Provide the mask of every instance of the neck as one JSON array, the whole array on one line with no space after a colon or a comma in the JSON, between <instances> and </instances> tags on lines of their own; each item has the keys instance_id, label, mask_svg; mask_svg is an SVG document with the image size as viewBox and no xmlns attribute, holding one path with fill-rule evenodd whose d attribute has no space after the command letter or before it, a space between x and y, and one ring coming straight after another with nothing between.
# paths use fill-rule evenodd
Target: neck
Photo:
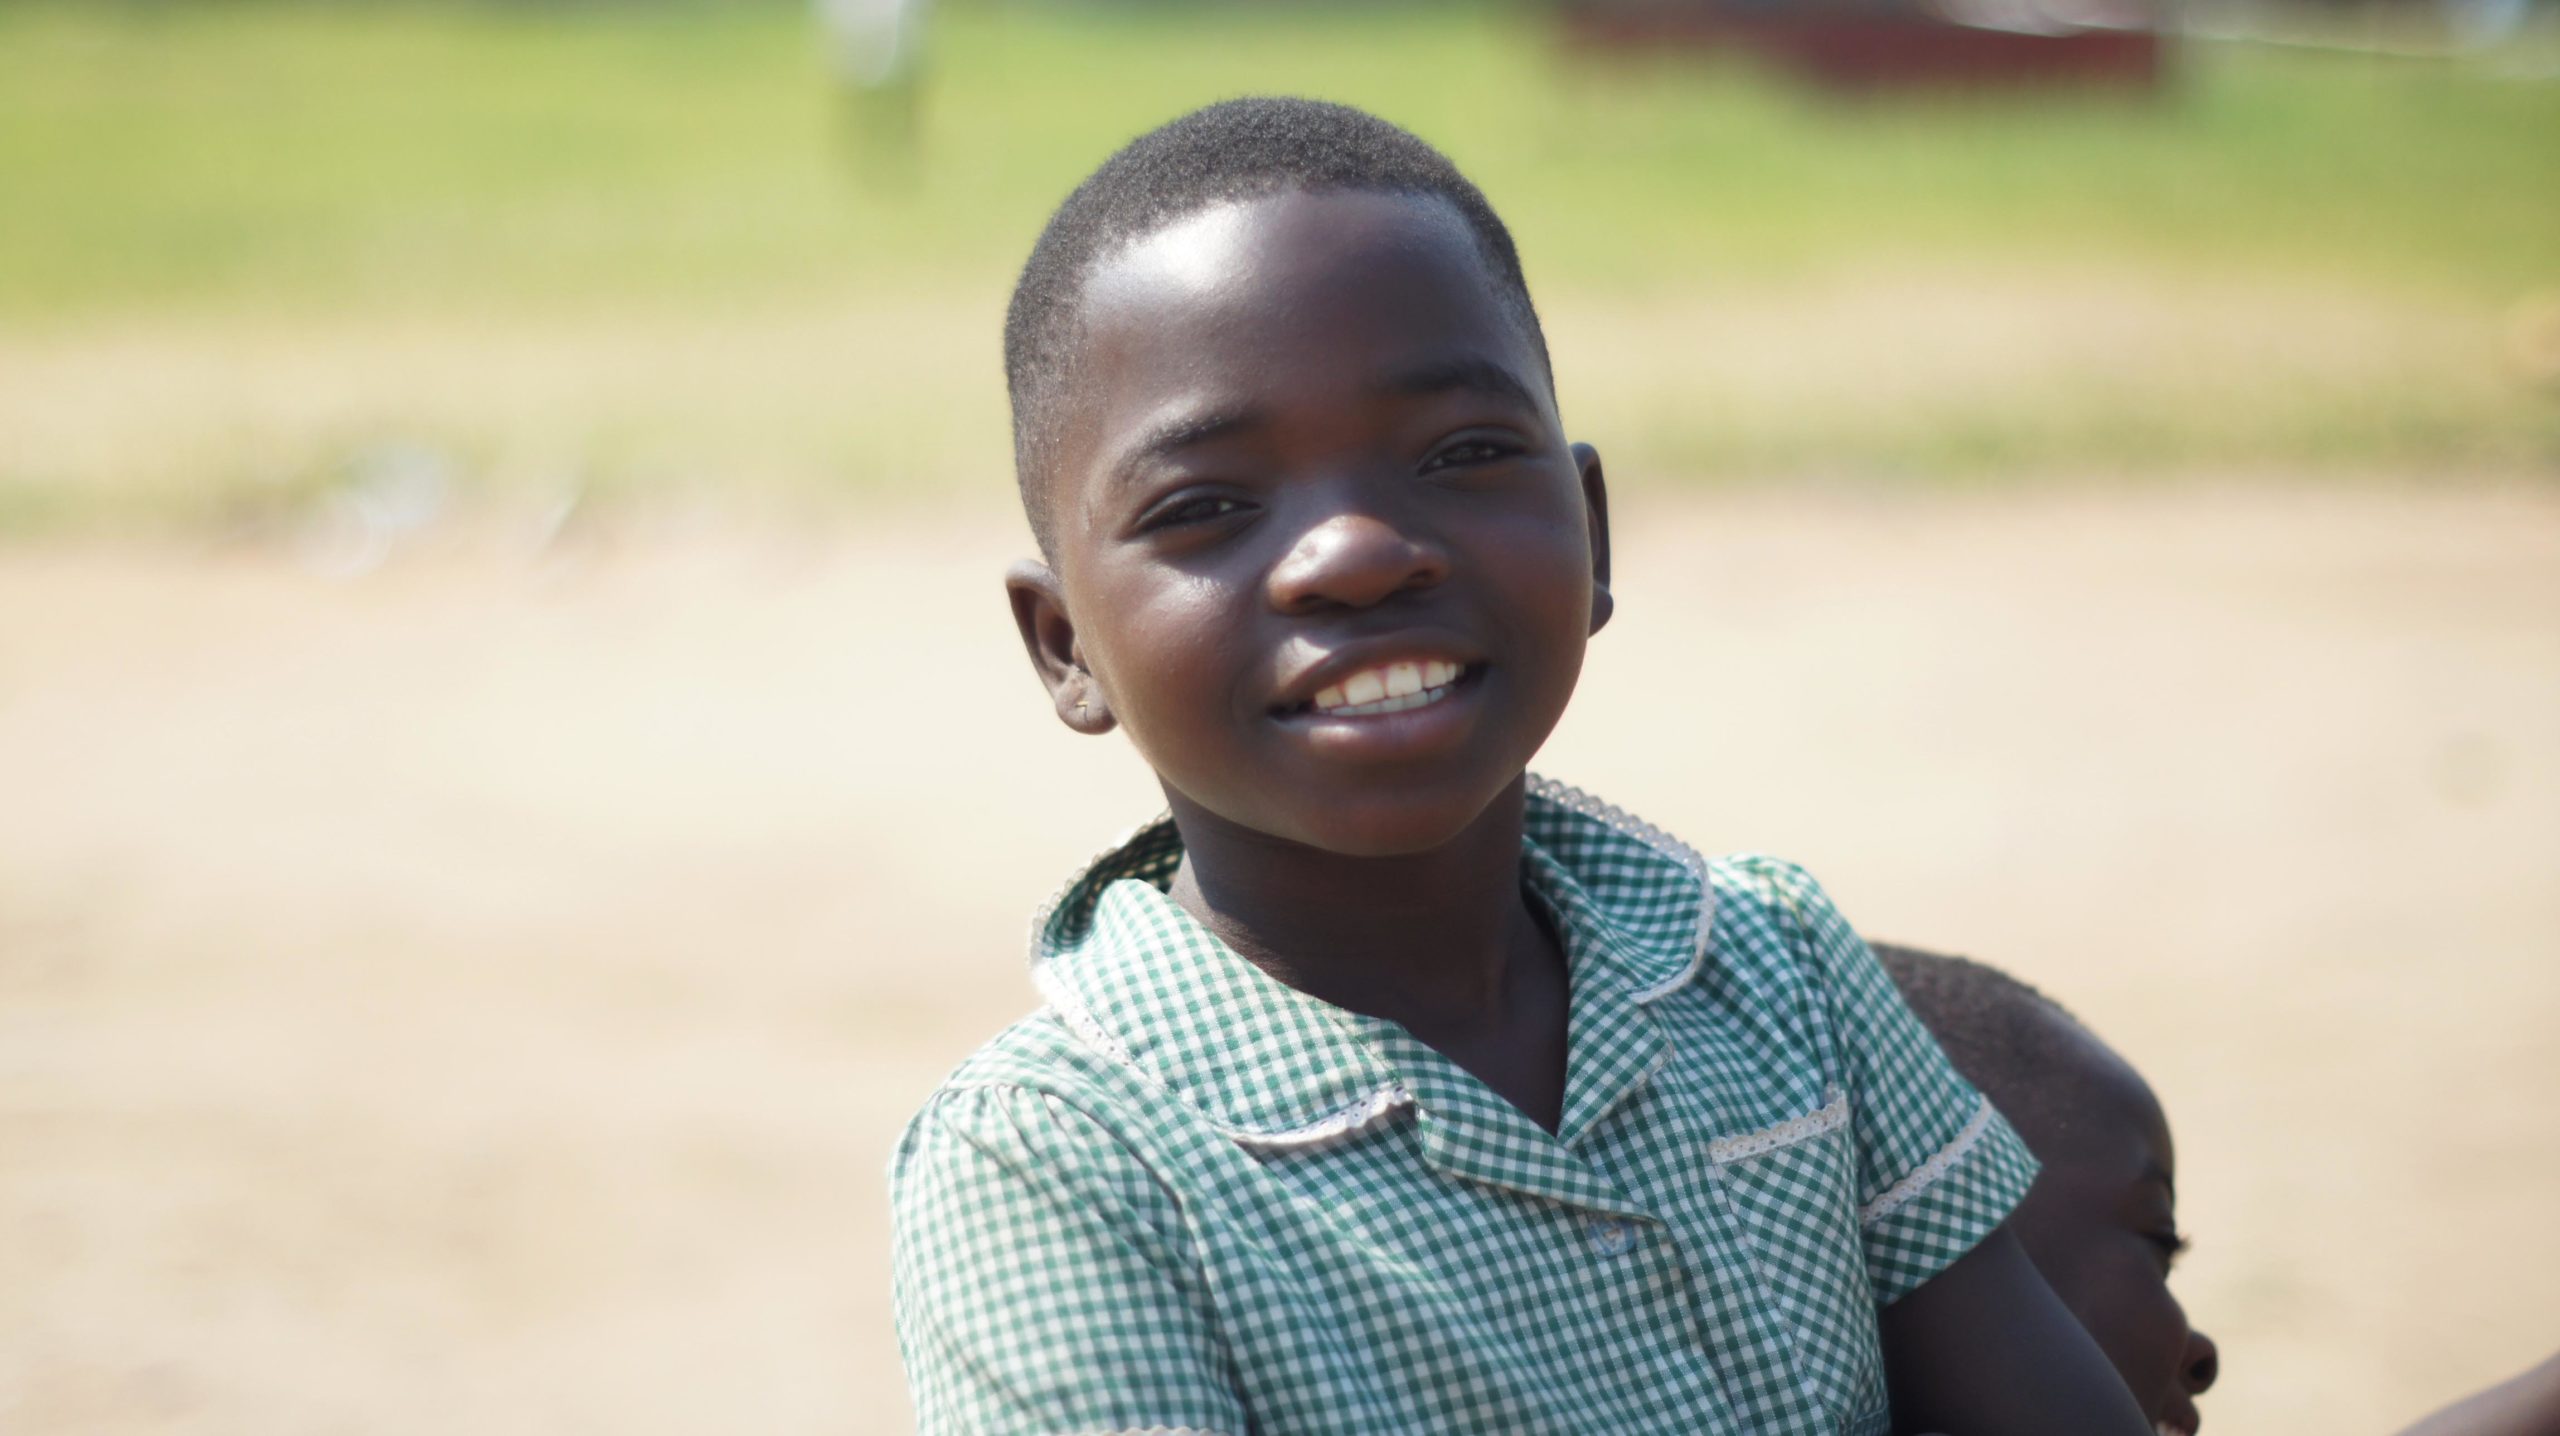
<instances>
[{"instance_id":1,"label":"neck","mask_svg":"<svg viewBox=\"0 0 2560 1436\"><path fill-rule=\"evenodd\" d=\"M1409 855L1358 858L1316 849L1233 826L1172 793L1168 795L1186 854L1172 884L1171 897L1236 952L1285 983L1342 1008L1400 1022L1419 1035L1476 1033L1500 1025L1521 961L1549 951L1549 944L1520 890L1519 865L1525 806L1525 779L1512 783L1469 827L1438 848Z\"/></svg>"}]
</instances>

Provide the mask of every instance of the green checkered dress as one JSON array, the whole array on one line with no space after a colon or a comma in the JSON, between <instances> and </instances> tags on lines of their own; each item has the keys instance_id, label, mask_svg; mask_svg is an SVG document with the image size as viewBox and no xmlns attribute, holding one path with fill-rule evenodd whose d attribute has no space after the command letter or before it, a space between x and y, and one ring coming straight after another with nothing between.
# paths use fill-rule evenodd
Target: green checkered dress
<instances>
[{"instance_id":1,"label":"green checkered dress","mask_svg":"<svg viewBox=\"0 0 2560 1436\"><path fill-rule=\"evenodd\" d=\"M1169 821L1143 829L1072 882L1038 924L1036 977L1048 1004L960 1066L912 1123L893 1160L896 1316L921 1427L936 1433L1835 1432L1887 1430L1875 1312L1927 1280L1992 1230L2024 1193L2035 1167L2009 1126L1954 1073L1853 931L1801 869L1760 856L1706 863L1682 844L1573 790L1533 779L1522 874L1564 941L1571 985L1567 1087L1560 1131L1551 1135L1398 1025L1337 1009L1277 982L1217 942L1164 895L1181 849Z\"/></svg>"}]
</instances>

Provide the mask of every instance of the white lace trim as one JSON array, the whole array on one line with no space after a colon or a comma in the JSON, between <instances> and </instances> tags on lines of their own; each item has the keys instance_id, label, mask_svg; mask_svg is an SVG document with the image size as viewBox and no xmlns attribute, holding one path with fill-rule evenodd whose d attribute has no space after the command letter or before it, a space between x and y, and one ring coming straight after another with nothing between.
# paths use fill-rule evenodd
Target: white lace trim
<instances>
[{"instance_id":1,"label":"white lace trim","mask_svg":"<svg viewBox=\"0 0 2560 1436\"><path fill-rule=\"evenodd\" d=\"M1044 962L1035 966L1032 973L1034 985L1050 1008L1054 1010L1077 1038L1109 1058L1146 1076L1152 1083L1155 1079L1140 1066L1125 1046L1084 1008L1050 966Z\"/></svg>"},{"instance_id":2,"label":"white lace trim","mask_svg":"<svg viewBox=\"0 0 2560 1436\"><path fill-rule=\"evenodd\" d=\"M1373 1128L1402 1109L1415 1105L1415 1099L1403 1085L1391 1082L1308 1123L1279 1130L1259 1129L1219 1120L1215 1115L1204 1112L1212 1126L1238 1145L1257 1151L1307 1151L1331 1145ZM1103 1025L1093 1018L1044 964L1034 969L1033 980L1050 1007L1077 1039L1134 1073L1161 1092L1173 1090L1135 1058Z\"/></svg>"},{"instance_id":3,"label":"white lace trim","mask_svg":"<svg viewBox=\"0 0 2560 1436\"><path fill-rule=\"evenodd\" d=\"M1861 1227L1870 1227L1890 1216L1915 1199L1966 1158L1988 1130L1995 1111L1987 1099L1978 1099L1975 1114L1945 1147L1860 1210Z\"/></svg>"},{"instance_id":4,"label":"white lace trim","mask_svg":"<svg viewBox=\"0 0 2560 1436\"><path fill-rule=\"evenodd\" d=\"M1215 1123L1228 1138L1251 1151L1309 1151L1332 1145L1374 1128L1416 1101L1402 1084L1390 1083L1306 1125L1273 1133L1224 1123Z\"/></svg>"},{"instance_id":5,"label":"white lace trim","mask_svg":"<svg viewBox=\"0 0 2560 1436\"><path fill-rule=\"evenodd\" d=\"M1848 1121L1848 1103L1845 1093L1829 1092L1825 1104L1813 1112L1753 1133L1714 1139L1708 1148L1711 1160L1721 1165L1760 1156L1837 1130Z\"/></svg>"},{"instance_id":6,"label":"white lace trim","mask_svg":"<svg viewBox=\"0 0 2560 1436\"><path fill-rule=\"evenodd\" d=\"M1030 929L1032 954L1036 960L1048 957L1047 930L1057 909L1076 888L1107 860L1115 856L1141 835L1170 819L1168 808L1149 820L1131 827L1076 868L1035 910Z\"/></svg>"},{"instance_id":7,"label":"white lace trim","mask_svg":"<svg viewBox=\"0 0 2560 1436\"><path fill-rule=\"evenodd\" d=\"M1687 967L1670 978L1633 993L1633 1000L1640 1004L1654 1001L1686 986L1703 966L1711 938L1714 895L1704 858L1686 842L1608 802L1567 784L1533 774L1528 776L1528 791L1601 823L1627 837L1643 843L1679 863L1696 882L1700 896L1696 938Z\"/></svg>"}]
</instances>

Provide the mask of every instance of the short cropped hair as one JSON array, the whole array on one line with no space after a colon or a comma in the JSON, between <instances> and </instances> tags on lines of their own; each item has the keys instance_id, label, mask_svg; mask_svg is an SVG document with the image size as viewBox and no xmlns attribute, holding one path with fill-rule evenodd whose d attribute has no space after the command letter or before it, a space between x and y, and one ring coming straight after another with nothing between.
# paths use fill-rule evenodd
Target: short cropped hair
<instances>
[{"instance_id":1,"label":"short cropped hair","mask_svg":"<svg viewBox=\"0 0 2560 1436\"><path fill-rule=\"evenodd\" d=\"M1063 201L1042 232L1013 291L1005 324L1004 359L1013 419L1017 478L1028 518L1045 554L1050 551L1051 527L1045 482L1056 402L1071 367L1084 288L1095 264L1127 245L1208 207L1293 190L1371 192L1434 198L1451 205L1470 230L1503 296L1524 326L1552 387L1552 367L1512 237L1481 192L1437 149L1393 124L1351 107L1307 99L1255 97L1210 104L1140 136L1108 159Z\"/></svg>"},{"instance_id":2,"label":"short cropped hair","mask_svg":"<svg viewBox=\"0 0 2560 1436\"><path fill-rule=\"evenodd\" d=\"M2060 1003L2023 981L1995 967L1971 959L1886 944L1870 945L1912 1010L1937 1039L1958 1071L2014 1121L2040 1121L2054 1104L2070 1099L2056 1090L2052 1075L2066 1058L2067 1032L2085 1027Z\"/></svg>"}]
</instances>

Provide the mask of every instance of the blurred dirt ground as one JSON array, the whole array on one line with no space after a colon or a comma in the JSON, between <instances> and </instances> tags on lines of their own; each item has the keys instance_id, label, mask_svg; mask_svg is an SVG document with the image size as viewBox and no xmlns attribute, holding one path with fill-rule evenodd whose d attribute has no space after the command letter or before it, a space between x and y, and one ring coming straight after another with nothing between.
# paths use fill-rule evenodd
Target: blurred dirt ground
<instances>
[{"instance_id":1,"label":"blurred dirt ground","mask_svg":"<svg viewBox=\"0 0 2560 1436\"><path fill-rule=\"evenodd\" d=\"M882 1165L901 1120L942 1072L1032 1000L1020 950L1026 916L1072 865L1157 802L1122 745L1075 740L1049 720L1007 627L995 574L1020 545L1009 513L872 518L486 517L345 564L320 540L218 547L58 541L0 549L0 1428L16 1435L899 1431L907 1424L887 1307ZM2177 1124L2191 1255L2178 1286L2225 1353L2210 1426L2259 1433L2380 1431L2560 1345L2560 493L2536 484L2219 485L1897 500L1836 494L1621 503L1619 620L1596 641L1584 691L1542 765L1716 850L1763 847L1808 862L1867 931L2011 964L2076 1008L2154 1076Z\"/></svg>"}]
</instances>

